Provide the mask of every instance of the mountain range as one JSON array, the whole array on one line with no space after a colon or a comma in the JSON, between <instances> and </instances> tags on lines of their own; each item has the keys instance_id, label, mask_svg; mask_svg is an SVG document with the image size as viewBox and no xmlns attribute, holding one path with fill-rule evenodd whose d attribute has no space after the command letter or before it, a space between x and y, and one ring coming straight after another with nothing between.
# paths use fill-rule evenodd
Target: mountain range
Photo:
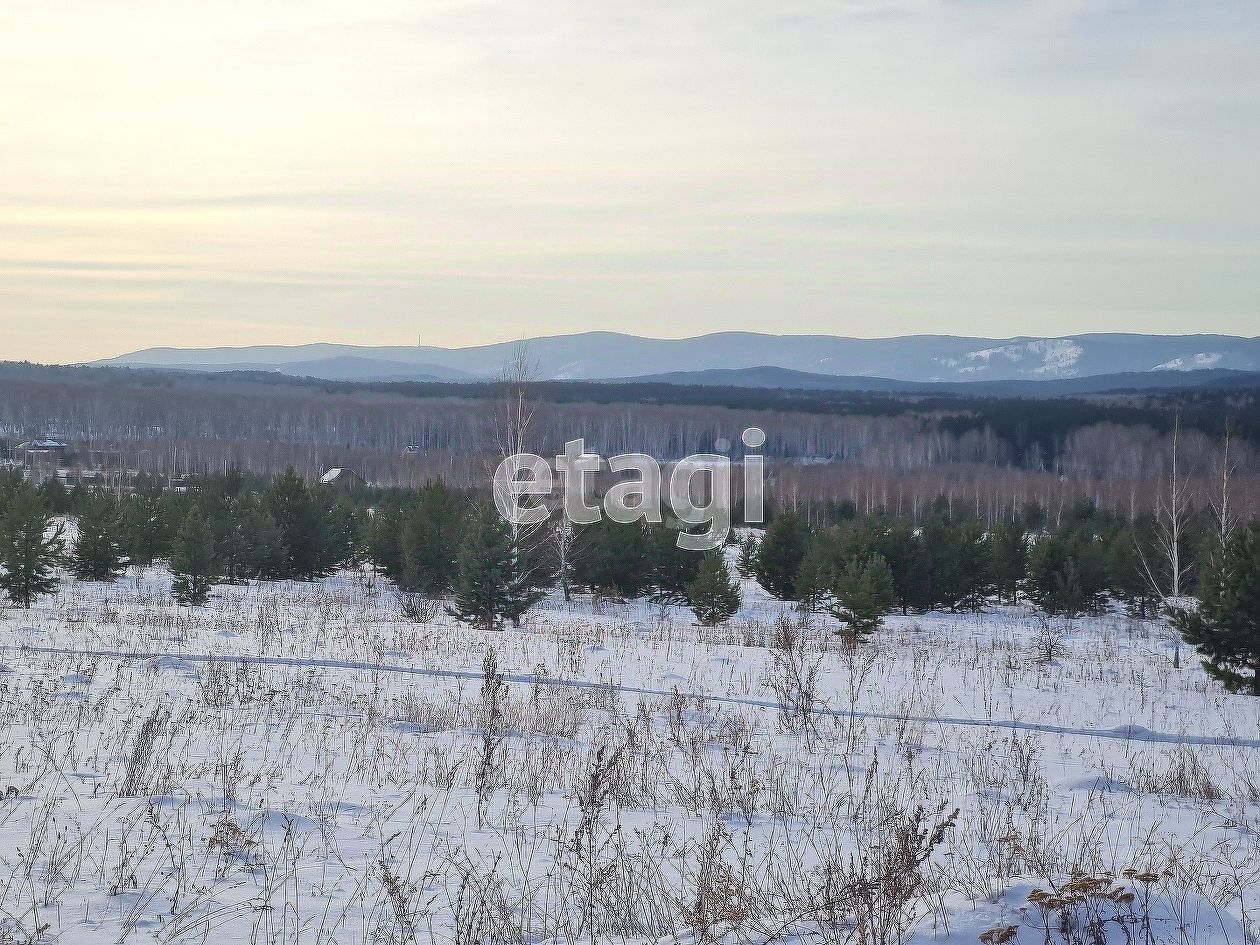
<instances>
[{"instance_id":1,"label":"mountain range","mask_svg":"<svg viewBox=\"0 0 1260 945\"><path fill-rule=\"evenodd\" d=\"M496 378L523 343L539 380L638 380L746 386L854 389L861 384L877 390L879 379L916 383L1068 380L1120 374L1139 375L1131 386L1178 387L1170 375L1190 371L1197 377L1228 377L1231 372L1260 372L1260 339L1221 335L1149 335L1106 333L1000 339L935 335L866 339L824 335L781 335L746 332L725 332L681 339L653 339L604 330L461 348L426 346L361 346L332 344L199 348L150 348L95 363L102 365L215 372L234 371L272 371L287 375L351 381L487 380Z\"/></svg>"}]
</instances>

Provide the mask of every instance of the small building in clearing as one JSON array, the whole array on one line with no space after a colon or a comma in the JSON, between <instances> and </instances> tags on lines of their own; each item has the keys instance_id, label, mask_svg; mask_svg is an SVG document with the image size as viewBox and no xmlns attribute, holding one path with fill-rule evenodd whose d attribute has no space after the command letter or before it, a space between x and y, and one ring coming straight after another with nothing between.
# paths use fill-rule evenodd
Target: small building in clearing
<instances>
[{"instance_id":1,"label":"small building in clearing","mask_svg":"<svg viewBox=\"0 0 1260 945\"><path fill-rule=\"evenodd\" d=\"M340 491L351 492L366 485L366 481L354 471L347 467L333 467L324 473L320 480L321 484Z\"/></svg>"},{"instance_id":2,"label":"small building in clearing","mask_svg":"<svg viewBox=\"0 0 1260 945\"><path fill-rule=\"evenodd\" d=\"M60 455L65 453L68 447L66 443L51 439L35 439L18 445L17 450L36 455Z\"/></svg>"}]
</instances>

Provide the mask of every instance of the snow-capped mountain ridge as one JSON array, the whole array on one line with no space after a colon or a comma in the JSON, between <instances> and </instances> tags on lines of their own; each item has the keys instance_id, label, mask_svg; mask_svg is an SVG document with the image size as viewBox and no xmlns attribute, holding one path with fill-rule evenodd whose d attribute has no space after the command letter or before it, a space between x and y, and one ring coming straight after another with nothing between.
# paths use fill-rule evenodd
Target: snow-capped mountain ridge
<instances>
[{"instance_id":1,"label":"snow-capped mountain ridge","mask_svg":"<svg viewBox=\"0 0 1260 945\"><path fill-rule=\"evenodd\" d=\"M575 380L625 378L674 372L771 367L829 375L872 376L914 381L1016 380L1077 378L1116 373L1216 368L1243 371L1260 371L1260 339L1220 335L1083 334L1052 337L987 338L927 335L866 339L824 335L779 335L744 332L726 332L681 339L658 339L601 331L535 338L524 342L541 378ZM313 345L191 349L154 348L97 363L122 366L179 368L204 371L271 370L287 374L360 380L406 379L409 369L418 377L494 378L522 341L469 347Z\"/></svg>"}]
</instances>

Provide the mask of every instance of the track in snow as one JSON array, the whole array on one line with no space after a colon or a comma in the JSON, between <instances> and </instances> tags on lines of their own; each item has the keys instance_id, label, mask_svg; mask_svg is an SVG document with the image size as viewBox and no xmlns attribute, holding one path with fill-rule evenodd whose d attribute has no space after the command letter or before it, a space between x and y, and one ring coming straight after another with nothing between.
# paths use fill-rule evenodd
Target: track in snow
<instances>
[{"instance_id":1,"label":"track in snow","mask_svg":"<svg viewBox=\"0 0 1260 945\"><path fill-rule=\"evenodd\" d=\"M936 725L1002 729L1136 742L1260 749L1260 738L1250 739L1158 732L1131 725L1110 729L1090 729L1014 720L915 715L861 711L821 707L816 710L818 715L910 722ZM164 658L192 663L228 662L276 666L328 668L355 671L394 673L421 677L481 680L482 674L476 671L402 666L349 660L221 654L200 654L79 649L28 645L0 645L0 652L23 653L141 661ZM508 683L574 689L601 689L636 695L645 695L669 698L675 695L714 703L738 705L779 711L783 706L773 701L688 691L668 690L575 679L548 677L530 673L502 673L502 679Z\"/></svg>"}]
</instances>

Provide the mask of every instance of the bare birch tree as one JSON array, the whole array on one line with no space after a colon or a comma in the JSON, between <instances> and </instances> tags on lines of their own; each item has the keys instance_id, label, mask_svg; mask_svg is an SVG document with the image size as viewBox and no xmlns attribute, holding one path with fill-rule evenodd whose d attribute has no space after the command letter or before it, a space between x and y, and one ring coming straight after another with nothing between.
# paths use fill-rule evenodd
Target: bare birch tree
<instances>
[{"instance_id":1,"label":"bare birch tree","mask_svg":"<svg viewBox=\"0 0 1260 945\"><path fill-rule=\"evenodd\" d=\"M1227 419L1224 431L1220 469L1220 480L1219 493L1212 497L1211 502L1218 526L1220 546L1223 550L1227 545L1234 526L1234 514L1230 504L1231 478L1237 462L1231 455L1231 427Z\"/></svg>"},{"instance_id":2,"label":"bare birch tree","mask_svg":"<svg viewBox=\"0 0 1260 945\"><path fill-rule=\"evenodd\" d=\"M1155 499L1154 511L1155 523L1155 543L1160 556L1168 565L1167 591L1162 585L1144 551L1139 548L1143 568L1154 591L1164 602L1181 597L1185 567L1182 556L1182 546L1187 517L1187 495L1190 479L1180 468L1180 414L1174 418L1170 460L1167 479L1162 482Z\"/></svg>"}]
</instances>

